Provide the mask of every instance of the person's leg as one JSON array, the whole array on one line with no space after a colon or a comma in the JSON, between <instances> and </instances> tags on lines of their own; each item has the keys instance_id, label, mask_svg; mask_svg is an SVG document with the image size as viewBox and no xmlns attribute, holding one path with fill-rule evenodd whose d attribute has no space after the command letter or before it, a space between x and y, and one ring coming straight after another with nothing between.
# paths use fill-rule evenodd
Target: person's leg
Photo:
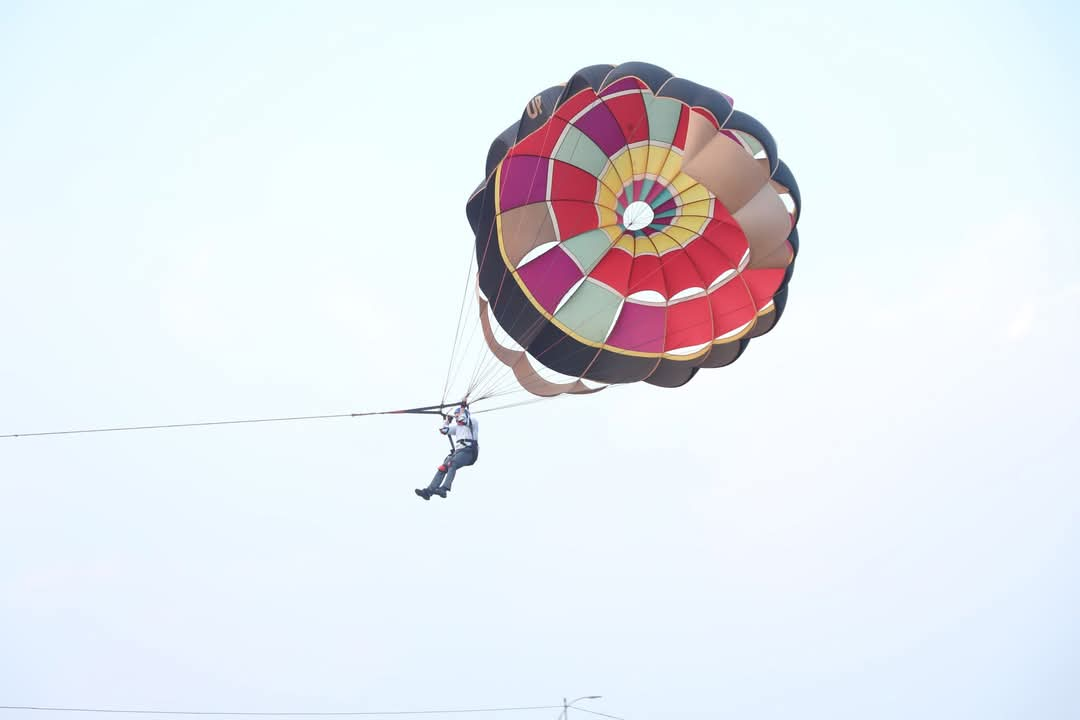
<instances>
[{"instance_id":1,"label":"person's leg","mask_svg":"<svg viewBox=\"0 0 1080 720\"><path fill-rule=\"evenodd\" d=\"M471 465L476 461L476 450L472 447L466 447L454 453L447 466L447 470L443 479L441 488L445 491L450 491L457 469Z\"/></svg>"},{"instance_id":2,"label":"person's leg","mask_svg":"<svg viewBox=\"0 0 1080 720\"><path fill-rule=\"evenodd\" d=\"M453 454L447 456L437 470L431 482L427 488L415 490L416 494L425 499L429 499L431 494L439 487L448 470Z\"/></svg>"},{"instance_id":3,"label":"person's leg","mask_svg":"<svg viewBox=\"0 0 1080 720\"><path fill-rule=\"evenodd\" d=\"M454 458L457 453L451 453L445 457L442 463L439 467L427 489L429 492L434 490L440 486L448 472L450 472Z\"/></svg>"}]
</instances>

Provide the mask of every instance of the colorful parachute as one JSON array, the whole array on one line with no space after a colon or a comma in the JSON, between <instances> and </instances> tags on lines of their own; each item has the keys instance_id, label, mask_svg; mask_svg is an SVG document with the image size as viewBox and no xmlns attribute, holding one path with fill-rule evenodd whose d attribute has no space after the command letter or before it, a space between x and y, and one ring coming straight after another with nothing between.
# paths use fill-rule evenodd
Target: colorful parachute
<instances>
[{"instance_id":1,"label":"colorful parachute","mask_svg":"<svg viewBox=\"0 0 1080 720\"><path fill-rule=\"evenodd\" d=\"M775 141L760 122L734 109L730 97L673 75L656 65L633 63L584 67L564 85L551 87L530 99L519 121L495 138L487 155L486 178L467 203L467 215L475 235L480 322L487 345L525 390L539 396L591 392L606 385L642 381L665 387L682 386L700 370L734 363L752 339L773 329L783 312L798 246L799 191L790 170L778 159Z\"/></svg>"}]
</instances>

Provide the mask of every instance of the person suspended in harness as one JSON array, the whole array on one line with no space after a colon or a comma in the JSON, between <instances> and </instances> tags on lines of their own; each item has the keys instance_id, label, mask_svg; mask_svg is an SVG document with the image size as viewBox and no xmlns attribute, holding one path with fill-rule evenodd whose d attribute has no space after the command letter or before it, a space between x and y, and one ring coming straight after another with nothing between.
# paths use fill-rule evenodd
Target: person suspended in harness
<instances>
[{"instance_id":1,"label":"person suspended in harness","mask_svg":"<svg viewBox=\"0 0 1080 720\"><path fill-rule=\"evenodd\" d=\"M415 489L415 494L427 501L433 494L445 498L450 490L457 470L474 464L478 458L478 421L473 418L466 404L462 404L456 408L451 416L445 416L440 432L449 438L452 448L451 453L446 456L428 487Z\"/></svg>"}]
</instances>

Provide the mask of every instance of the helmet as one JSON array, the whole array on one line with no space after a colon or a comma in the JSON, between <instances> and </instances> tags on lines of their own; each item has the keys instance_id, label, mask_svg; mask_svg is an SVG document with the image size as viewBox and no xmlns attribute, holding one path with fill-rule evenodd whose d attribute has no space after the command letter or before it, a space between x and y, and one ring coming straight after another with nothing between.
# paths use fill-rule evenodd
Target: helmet
<instances>
[{"instance_id":1,"label":"helmet","mask_svg":"<svg viewBox=\"0 0 1080 720\"><path fill-rule=\"evenodd\" d=\"M468 418L468 413L467 409L463 406L459 406L453 411L453 416L456 421L458 425L463 425L467 422Z\"/></svg>"}]
</instances>

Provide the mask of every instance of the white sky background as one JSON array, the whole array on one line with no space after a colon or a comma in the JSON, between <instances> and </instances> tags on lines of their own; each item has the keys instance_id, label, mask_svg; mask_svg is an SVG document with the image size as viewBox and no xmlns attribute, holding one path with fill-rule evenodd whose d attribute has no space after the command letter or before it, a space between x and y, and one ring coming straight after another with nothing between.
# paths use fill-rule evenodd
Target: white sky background
<instances>
[{"instance_id":1,"label":"white sky background","mask_svg":"<svg viewBox=\"0 0 1080 720\"><path fill-rule=\"evenodd\" d=\"M335 711L548 704L587 693L605 697L584 707L629 718L1070 718L1080 714L1078 489L1080 252L1073 213L1077 191L1075 8L1011 4L741 4L557 3L544 10L479 4L241 3L0 3L0 434L92 426L376 410L439 400L471 241L463 204L481 178L488 145L536 93L590 63L646 60L723 91L770 128L802 188L801 251L784 320L731 367L707 372L677 391L639 386L484 415L481 462L461 473L449 501L416 499L445 452L432 418L394 417L0 441L0 705Z\"/></svg>"}]
</instances>

